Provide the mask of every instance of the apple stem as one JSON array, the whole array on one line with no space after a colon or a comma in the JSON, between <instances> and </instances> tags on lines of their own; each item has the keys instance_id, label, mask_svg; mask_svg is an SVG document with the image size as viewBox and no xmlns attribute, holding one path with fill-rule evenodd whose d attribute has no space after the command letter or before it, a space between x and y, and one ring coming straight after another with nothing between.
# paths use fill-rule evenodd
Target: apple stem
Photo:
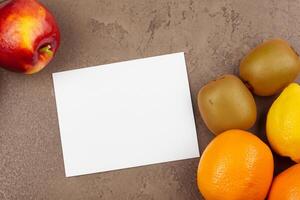
<instances>
[{"instance_id":1,"label":"apple stem","mask_svg":"<svg viewBox=\"0 0 300 200\"><path fill-rule=\"evenodd\" d=\"M47 54L49 56L53 56L53 51L50 49L52 48L51 45L47 45L39 49L39 52L42 54Z\"/></svg>"},{"instance_id":2,"label":"apple stem","mask_svg":"<svg viewBox=\"0 0 300 200\"><path fill-rule=\"evenodd\" d=\"M6 0L0 0L0 4L3 2L8 1Z\"/></svg>"}]
</instances>

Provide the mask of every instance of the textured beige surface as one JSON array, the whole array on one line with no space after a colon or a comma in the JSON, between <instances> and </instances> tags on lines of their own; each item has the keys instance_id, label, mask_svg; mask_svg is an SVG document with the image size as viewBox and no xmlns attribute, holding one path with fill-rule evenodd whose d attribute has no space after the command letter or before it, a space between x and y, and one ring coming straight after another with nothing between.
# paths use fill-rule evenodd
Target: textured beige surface
<instances>
[{"instance_id":1,"label":"textured beige surface","mask_svg":"<svg viewBox=\"0 0 300 200\"><path fill-rule=\"evenodd\" d=\"M292 0L176 0L47 0L42 1L52 10L60 25L62 34L61 48L55 60L41 73L31 76L17 74L0 70L0 199L19 199L80 200L90 199L117 200L191 200L202 199L195 184L198 159L175 162L71 178L64 178L64 170L51 73L71 69L175 52L184 51L186 55L201 153L213 136L204 125L199 115L195 101L196 94L200 87L218 75L226 73L237 73L238 62L248 50L265 39L275 37L282 37L289 40L298 52L300 51L300 1ZM254 129L265 141L264 130L265 114L273 98L257 98L260 116ZM276 173L291 164L288 159L276 158L276 163L280 160L282 164L276 169Z\"/></svg>"}]
</instances>

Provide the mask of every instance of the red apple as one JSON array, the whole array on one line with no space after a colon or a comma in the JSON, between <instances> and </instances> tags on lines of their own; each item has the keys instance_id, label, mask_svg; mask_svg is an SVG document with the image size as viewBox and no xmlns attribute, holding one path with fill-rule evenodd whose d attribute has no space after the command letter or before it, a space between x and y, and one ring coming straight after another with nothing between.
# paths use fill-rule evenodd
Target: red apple
<instances>
[{"instance_id":1,"label":"red apple","mask_svg":"<svg viewBox=\"0 0 300 200\"><path fill-rule=\"evenodd\" d=\"M8 70L28 74L32 74L37 72L44 68L53 58L60 44L60 34L59 29L52 14L42 5L36 0L0 0L0 66Z\"/></svg>"}]
</instances>

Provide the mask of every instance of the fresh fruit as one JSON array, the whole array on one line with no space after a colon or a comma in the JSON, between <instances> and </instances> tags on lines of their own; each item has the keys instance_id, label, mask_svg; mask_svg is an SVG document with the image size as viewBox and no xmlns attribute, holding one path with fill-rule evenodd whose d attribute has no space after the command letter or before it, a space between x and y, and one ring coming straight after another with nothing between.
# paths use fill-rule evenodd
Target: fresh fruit
<instances>
[{"instance_id":1,"label":"fresh fruit","mask_svg":"<svg viewBox=\"0 0 300 200\"><path fill-rule=\"evenodd\" d=\"M274 39L265 42L258 46L254 49L241 61L240 68L240 75L243 80L252 88L254 93L261 96L269 96L279 92L289 84L295 80L300 71L300 60L298 56L294 50L290 46L286 41L279 39Z\"/></svg>"},{"instance_id":2,"label":"fresh fruit","mask_svg":"<svg viewBox=\"0 0 300 200\"><path fill-rule=\"evenodd\" d=\"M267 194L272 181L274 166L272 153L268 146L257 137L251 133L241 130L229 130L217 136L207 147L203 153L199 164L197 176L198 186L203 196L207 200L264 200Z\"/></svg>"},{"instance_id":3,"label":"fresh fruit","mask_svg":"<svg viewBox=\"0 0 300 200\"><path fill-rule=\"evenodd\" d=\"M247 129L253 126L256 120L257 111L255 102L253 97L251 93L243 83L240 79L233 75L224 75L202 87L198 94L198 104L201 115L205 123L211 132L218 134L224 131L232 129Z\"/></svg>"},{"instance_id":4,"label":"fresh fruit","mask_svg":"<svg viewBox=\"0 0 300 200\"><path fill-rule=\"evenodd\" d=\"M300 163L300 87L297 83L292 83L286 88L284 90L276 100L271 107L268 113L266 126L267 136L271 146L278 154L289 157L296 162Z\"/></svg>"},{"instance_id":5,"label":"fresh fruit","mask_svg":"<svg viewBox=\"0 0 300 200\"><path fill-rule=\"evenodd\" d=\"M0 3L0 66L8 70L28 74L32 74L37 72L44 68L51 60L59 47L60 41L60 35L59 30L54 18L48 10L36 0L7 0Z\"/></svg>"},{"instance_id":6,"label":"fresh fruit","mask_svg":"<svg viewBox=\"0 0 300 200\"><path fill-rule=\"evenodd\" d=\"M275 178L272 184L270 191L268 200L299 200L300 198L300 164L297 164L293 166L284 171Z\"/></svg>"}]
</instances>

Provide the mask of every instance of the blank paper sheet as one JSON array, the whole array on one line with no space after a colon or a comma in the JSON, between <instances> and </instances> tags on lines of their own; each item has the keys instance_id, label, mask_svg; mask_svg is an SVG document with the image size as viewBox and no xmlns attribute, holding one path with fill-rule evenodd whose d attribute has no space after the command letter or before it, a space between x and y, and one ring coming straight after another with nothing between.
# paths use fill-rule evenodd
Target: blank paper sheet
<instances>
[{"instance_id":1,"label":"blank paper sheet","mask_svg":"<svg viewBox=\"0 0 300 200\"><path fill-rule=\"evenodd\" d=\"M65 169L65 173L67 177L134 167L192 158L199 157L199 150L186 67L184 52L166 55L92 67L55 73L53 75L54 86Z\"/></svg>"}]
</instances>

